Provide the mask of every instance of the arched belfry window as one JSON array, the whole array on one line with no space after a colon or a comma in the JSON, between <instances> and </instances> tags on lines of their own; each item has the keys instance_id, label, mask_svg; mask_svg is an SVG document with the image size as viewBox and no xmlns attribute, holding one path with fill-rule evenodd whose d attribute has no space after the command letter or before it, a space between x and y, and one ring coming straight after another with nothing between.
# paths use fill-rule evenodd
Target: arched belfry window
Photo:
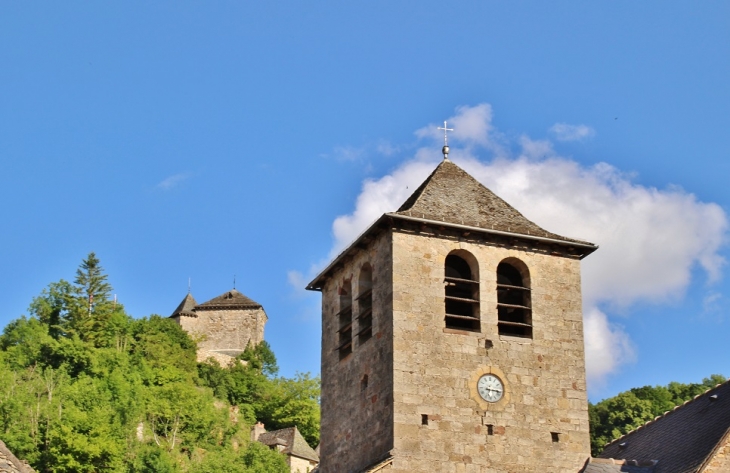
<instances>
[{"instance_id":1,"label":"arched belfry window","mask_svg":"<svg viewBox=\"0 0 730 473\"><path fill-rule=\"evenodd\" d=\"M340 361L352 352L352 289L350 281L346 281L339 290L339 311L337 315L339 324L338 335L338 349Z\"/></svg>"},{"instance_id":2,"label":"arched belfry window","mask_svg":"<svg viewBox=\"0 0 730 473\"><path fill-rule=\"evenodd\" d=\"M358 311L358 344L361 345L372 337L372 308L373 304L372 291L372 268L366 263L361 270L358 282L358 295L357 299Z\"/></svg>"},{"instance_id":3,"label":"arched belfry window","mask_svg":"<svg viewBox=\"0 0 730 473\"><path fill-rule=\"evenodd\" d=\"M447 255L445 262L445 327L455 329L475 331L480 331L479 296L479 286L476 261L469 253L461 251ZM471 260L472 265L466 260Z\"/></svg>"},{"instance_id":4,"label":"arched belfry window","mask_svg":"<svg viewBox=\"0 0 730 473\"><path fill-rule=\"evenodd\" d=\"M511 258L498 264L497 273L498 327L499 334L530 338L532 337L532 324L531 301L529 274L527 267L519 260Z\"/></svg>"}]
</instances>

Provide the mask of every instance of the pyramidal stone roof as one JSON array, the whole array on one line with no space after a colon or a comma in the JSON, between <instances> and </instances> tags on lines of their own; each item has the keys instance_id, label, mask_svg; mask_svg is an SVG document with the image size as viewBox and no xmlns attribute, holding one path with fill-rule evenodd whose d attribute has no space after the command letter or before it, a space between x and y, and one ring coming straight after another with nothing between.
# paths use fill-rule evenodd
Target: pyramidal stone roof
<instances>
[{"instance_id":1,"label":"pyramidal stone roof","mask_svg":"<svg viewBox=\"0 0 730 473\"><path fill-rule=\"evenodd\" d=\"M703 471L707 463L721 447L730 441L730 380L692 399L608 444L599 456L600 458L650 460L657 460L653 473L692 473Z\"/></svg>"},{"instance_id":2,"label":"pyramidal stone roof","mask_svg":"<svg viewBox=\"0 0 730 473\"><path fill-rule=\"evenodd\" d=\"M170 317L183 316L188 316L195 317L197 316L194 311L194 309L197 303L192 295L188 293L172 314Z\"/></svg>"},{"instance_id":3,"label":"pyramidal stone roof","mask_svg":"<svg viewBox=\"0 0 730 473\"><path fill-rule=\"evenodd\" d=\"M265 445L270 446L281 445L285 447L282 452L288 454L316 462L319 462L319 457L302 436L296 427L291 427L260 434L257 440Z\"/></svg>"},{"instance_id":4,"label":"pyramidal stone roof","mask_svg":"<svg viewBox=\"0 0 730 473\"><path fill-rule=\"evenodd\" d=\"M201 304L195 306L195 311L205 310L232 309L238 309L261 308L262 305L252 300L235 289L233 289L221 295Z\"/></svg>"},{"instance_id":5,"label":"pyramidal stone roof","mask_svg":"<svg viewBox=\"0 0 730 473\"><path fill-rule=\"evenodd\" d=\"M520 239L537 244L556 245L568 249L568 254L581 259L599 248L591 243L558 235L547 231L525 217L518 211L448 159L444 159L431 174L403 204L397 211L384 214L339 255L307 286L307 290L321 290L325 279L346 255L365 240L371 232L385 225L392 225L393 220L416 221L422 224L448 227L467 233L481 233Z\"/></svg>"},{"instance_id":6,"label":"pyramidal stone roof","mask_svg":"<svg viewBox=\"0 0 730 473\"><path fill-rule=\"evenodd\" d=\"M517 210L495 194L458 166L449 160L443 160L433 172L395 213L401 215L515 234L539 237L568 242L587 243L568 238L546 231L525 217Z\"/></svg>"}]
</instances>

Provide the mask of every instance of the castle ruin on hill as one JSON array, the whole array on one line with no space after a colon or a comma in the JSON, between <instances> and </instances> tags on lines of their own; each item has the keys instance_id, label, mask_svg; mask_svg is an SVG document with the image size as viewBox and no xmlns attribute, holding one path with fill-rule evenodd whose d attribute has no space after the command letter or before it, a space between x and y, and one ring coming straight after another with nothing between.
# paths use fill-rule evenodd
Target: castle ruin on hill
<instances>
[{"instance_id":1,"label":"castle ruin on hill","mask_svg":"<svg viewBox=\"0 0 730 473\"><path fill-rule=\"evenodd\" d=\"M224 366L245 350L249 343L255 346L264 339L264 326L268 319L262 305L250 299L235 289L231 290L200 305L189 292L170 317L174 320L198 342L197 361L203 361L212 358Z\"/></svg>"}]
</instances>

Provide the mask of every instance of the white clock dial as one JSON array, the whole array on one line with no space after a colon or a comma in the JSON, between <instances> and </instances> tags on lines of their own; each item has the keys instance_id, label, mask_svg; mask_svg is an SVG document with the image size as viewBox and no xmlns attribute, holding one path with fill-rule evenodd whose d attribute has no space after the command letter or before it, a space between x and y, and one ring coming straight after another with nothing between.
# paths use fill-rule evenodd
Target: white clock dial
<instances>
[{"instance_id":1,"label":"white clock dial","mask_svg":"<svg viewBox=\"0 0 730 473\"><path fill-rule=\"evenodd\" d=\"M482 399L489 402L496 402L500 400L504 393L504 388L500 379L494 375L490 374L485 374L478 379L477 386L477 390Z\"/></svg>"}]
</instances>

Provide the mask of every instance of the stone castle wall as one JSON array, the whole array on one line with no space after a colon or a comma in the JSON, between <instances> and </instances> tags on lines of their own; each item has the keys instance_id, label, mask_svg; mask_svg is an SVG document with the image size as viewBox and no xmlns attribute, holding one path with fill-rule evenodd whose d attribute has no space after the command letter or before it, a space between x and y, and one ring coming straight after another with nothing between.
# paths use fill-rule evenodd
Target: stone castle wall
<instances>
[{"instance_id":1,"label":"stone castle wall","mask_svg":"<svg viewBox=\"0 0 730 473\"><path fill-rule=\"evenodd\" d=\"M730 471L730 433L724 439L720 447L717 449L712 458L708 463L707 467L702 471L705 473L726 473Z\"/></svg>"},{"instance_id":2,"label":"stone castle wall","mask_svg":"<svg viewBox=\"0 0 730 473\"><path fill-rule=\"evenodd\" d=\"M390 318L393 295L392 291L390 238L387 232L380 234L367 250L360 252L342 268L335 272L323 288L321 425L320 468L323 473L345 473L359 471L385 457L393 446L393 394L391 389L393 380L392 325ZM373 320L372 337L362 344L358 343L356 335L359 331L358 315L359 309L357 300L353 305L353 334L355 339L352 353L341 360L337 349L338 339L340 300L338 293L348 279L351 283L354 300L361 291L358 284L360 270L368 262L373 268ZM367 375L367 385L363 382Z\"/></svg>"},{"instance_id":3,"label":"stone castle wall","mask_svg":"<svg viewBox=\"0 0 730 473\"><path fill-rule=\"evenodd\" d=\"M310 473L317 465L317 463L306 459L297 457L292 455L288 455L287 460L288 465L291 473Z\"/></svg>"},{"instance_id":4,"label":"stone castle wall","mask_svg":"<svg viewBox=\"0 0 730 473\"><path fill-rule=\"evenodd\" d=\"M590 454L584 354L579 261L545 254L414 234L395 232L393 237L394 437L394 472L404 473L423 472L578 472ZM457 249L467 250L477 259L479 268L481 332L458 331L444 328L444 265L446 255ZM496 270L499 262L507 257L517 258L529 267L531 284L533 339L499 336L497 326ZM480 399L474 387L479 376L488 372L496 373L505 382L505 398L494 405Z\"/></svg>"},{"instance_id":5,"label":"stone castle wall","mask_svg":"<svg viewBox=\"0 0 730 473\"><path fill-rule=\"evenodd\" d=\"M196 310L197 317L185 316L178 316L173 319L198 342L197 361L204 361L209 358L215 358L220 364L225 365L244 350L250 342L255 345L261 342L264 337L264 328L267 318L262 308L254 309Z\"/></svg>"}]
</instances>

